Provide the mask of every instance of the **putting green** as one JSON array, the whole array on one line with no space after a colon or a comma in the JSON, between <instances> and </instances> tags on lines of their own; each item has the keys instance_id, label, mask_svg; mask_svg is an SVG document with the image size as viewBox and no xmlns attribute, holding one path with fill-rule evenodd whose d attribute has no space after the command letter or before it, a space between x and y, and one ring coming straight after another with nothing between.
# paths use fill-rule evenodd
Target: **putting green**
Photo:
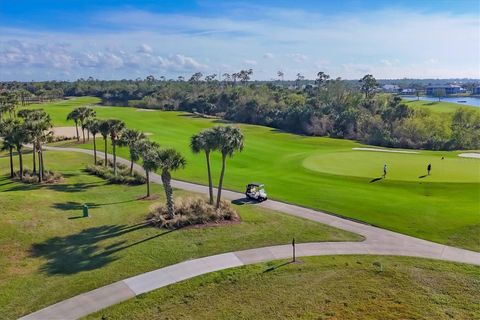
<instances>
[{"instance_id":1,"label":"putting green","mask_svg":"<svg viewBox=\"0 0 480 320\"><path fill-rule=\"evenodd\" d=\"M325 153L316 153L306 158L303 162L303 166L310 170L323 173L338 175L369 178L373 180L382 176L384 164L387 164L387 179L404 181L433 182L480 182L480 159L474 159L455 157L445 157L442 161L442 156L438 153L434 154L424 153L412 154L381 152L352 150L350 151L345 151ZM431 163L432 167L431 175L427 177L426 170L428 163Z\"/></svg>"}]
</instances>

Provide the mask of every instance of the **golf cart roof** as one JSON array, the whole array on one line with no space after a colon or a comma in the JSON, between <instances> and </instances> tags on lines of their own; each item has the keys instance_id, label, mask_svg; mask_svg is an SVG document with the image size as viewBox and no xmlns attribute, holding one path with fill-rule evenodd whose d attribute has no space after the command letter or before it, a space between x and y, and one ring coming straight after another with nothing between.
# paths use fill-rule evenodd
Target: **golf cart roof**
<instances>
[{"instance_id":1,"label":"golf cart roof","mask_svg":"<svg viewBox=\"0 0 480 320\"><path fill-rule=\"evenodd\" d=\"M264 184L260 183L249 183L248 186L251 186L264 187Z\"/></svg>"}]
</instances>

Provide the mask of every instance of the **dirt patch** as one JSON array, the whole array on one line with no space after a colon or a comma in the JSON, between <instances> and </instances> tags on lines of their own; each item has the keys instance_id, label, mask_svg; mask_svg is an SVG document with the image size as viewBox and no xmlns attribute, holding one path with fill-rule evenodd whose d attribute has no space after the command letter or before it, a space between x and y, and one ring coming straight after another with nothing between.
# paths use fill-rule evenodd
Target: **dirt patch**
<instances>
[{"instance_id":1,"label":"dirt patch","mask_svg":"<svg viewBox=\"0 0 480 320\"><path fill-rule=\"evenodd\" d=\"M157 195L152 195L148 197L144 196L139 196L135 199L139 200L143 200L148 201L155 200L159 199L159 196Z\"/></svg>"}]
</instances>

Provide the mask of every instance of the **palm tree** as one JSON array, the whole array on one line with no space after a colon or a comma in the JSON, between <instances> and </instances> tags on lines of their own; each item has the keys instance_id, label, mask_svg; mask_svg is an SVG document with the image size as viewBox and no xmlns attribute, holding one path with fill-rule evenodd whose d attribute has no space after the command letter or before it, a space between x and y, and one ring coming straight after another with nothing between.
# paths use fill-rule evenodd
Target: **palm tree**
<instances>
[{"instance_id":1,"label":"palm tree","mask_svg":"<svg viewBox=\"0 0 480 320\"><path fill-rule=\"evenodd\" d=\"M0 135L2 138L2 142L3 142L1 150L8 150L9 154L10 166L10 178L14 178L13 155L13 150L15 147L14 137L14 133L15 127L19 125L18 120L9 119L1 122L0 125Z\"/></svg>"},{"instance_id":2,"label":"palm tree","mask_svg":"<svg viewBox=\"0 0 480 320\"><path fill-rule=\"evenodd\" d=\"M150 182L149 173L158 169L160 165L159 158L159 145L146 139L144 139L137 142L137 147L140 151L140 155L142 159L142 166L145 171L146 178L147 192L146 198L150 197Z\"/></svg>"},{"instance_id":3,"label":"palm tree","mask_svg":"<svg viewBox=\"0 0 480 320\"><path fill-rule=\"evenodd\" d=\"M118 146L126 146L129 148L130 160L131 161L130 168L130 175L134 174L133 173L133 168L134 162L139 160L140 154L139 141L146 138L145 134L139 131L131 129L125 129L122 133L121 137L118 141Z\"/></svg>"},{"instance_id":4,"label":"palm tree","mask_svg":"<svg viewBox=\"0 0 480 320\"><path fill-rule=\"evenodd\" d=\"M226 160L227 156L232 157L235 151L242 151L244 146L244 137L242 133L239 128L231 126L227 126L223 127L218 126L213 128L214 133L216 142L218 147L216 148L222 153L222 168L218 188L216 207L218 209L220 205L223 182L226 166Z\"/></svg>"},{"instance_id":5,"label":"palm tree","mask_svg":"<svg viewBox=\"0 0 480 320\"><path fill-rule=\"evenodd\" d=\"M75 110L78 110L78 120L82 129L83 143L85 143L85 133L86 123L88 119L93 118L96 116L96 111L88 107L80 107Z\"/></svg>"},{"instance_id":6,"label":"palm tree","mask_svg":"<svg viewBox=\"0 0 480 320\"><path fill-rule=\"evenodd\" d=\"M19 165L20 169L19 171L20 175L20 179L23 180L23 152L22 154L24 144L29 142L30 138L29 133L27 129L24 124L19 124L21 123L17 122L16 123L13 127L11 139L11 141L17 151L19 158Z\"/></svg>"},{"instance_id":7,"label":"palm tree","mask_svg":"<svg viewBox=\"0 0 480 320\"><path fill-rule=\"evenodd\" d=\"M78 108L77 108L73 110L67 115L67 121L69 120L73 120L75 123L77 139L78 142L80 139L78 127L79 117L80 116L79 113Z\"/></svg>"},{"instance_id":8,"label":"palm tree","mask_svg":"<svg viewBox=\"0 0 480 320\"><path fill-rule=\"evenodd\" d=\"M99 131L102 136L104 140L104 166L106 166L108 165L107 160L107 139L110 131L109 122L106 120L100 120L99 123Z\"/></svg>"},{"instance_id":9,"label":"palm tree","mask_svg":"<svg viewBox=\"0 0 480 320\"><path fill-rule=\"evenodd\" d=\"M206 129L195 135L191 137L190 145L191 149L194 154L200 153L201 151L205 152L207 167L208 178L209 188L209 203L213 206L213 185L211 171L210 159L210 155L211 151L215 150L216 144L214 132L210 129Z\"/></svg>"},{"instance_id":10,"label":"palm tree","mask_svg":"<svg viewBox=\"0 0 480 320\"><path fill-rule=\"evenodd\" d=\"M100 121L94 118L91 118L86 121L86 127L89 133L90 132L92 134L93 138L94 158L94 163L96 166L97 162L97 158L96 141L96 136L100 131Z\"/></svg>"},{"instance_id":11,"label":"palm tree","mask_svg":"<svg viewBox=\"0 0 480 320\"><path fill-rule=\"evenodd\" d=\"M121 134L125 127L125 123L123 121L115 119L110 119L108 120L107 120L109 128L109 132L111 140L112 145L113 161L113 172L115 176L117 172L116 163L116 148L117 142Z\"/></svg>"},{"instance_id":12,"label":"palm tree","mask_svg":"<svg viewBox=\"0 0 480 320\"><path fill-rule=\"evenodd\" d=\"M169 219L173 219L175 214L174 209L173 190L171 186L171 176L170 172L175 171L179 169L184 168L186 164L185 158L178 152L174 149L162 149L158 154L161 171L161 177L165 192L166 196L167 204L167 208Z\"/></svg>"},{"instance_id":13,"label":"palm tree","mask_svg":"<svg viewBox=\"0 0 480 320\"><path fill-rule=\"evenodd\" d=\"M28 133L33 146L34 171L35 169L35 153L38 153L39 162L39 166L38 175L39 182L42 182L44 175L45 170L44 167L44 159L43 155L42 144L47 141L48 137L52 132L48 131L52 126L50 115L41 109L36 109L38 110L33 110L25 115L25 120L24 124Z\"/></svg>"}]
</instances>

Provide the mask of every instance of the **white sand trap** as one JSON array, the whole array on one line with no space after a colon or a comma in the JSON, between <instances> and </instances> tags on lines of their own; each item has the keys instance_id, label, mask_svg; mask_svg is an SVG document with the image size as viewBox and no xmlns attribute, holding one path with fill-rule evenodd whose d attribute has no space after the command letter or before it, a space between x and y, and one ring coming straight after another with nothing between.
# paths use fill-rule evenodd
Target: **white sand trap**
<instances>
[{"instance_id":1,"label":"white sand trap","mask_svg":"<svg viewBox=\"0 0 480 320\"><path fill-rule=\"evenodd\" d=\"M459 157L470 158L475 158L480 159L480 153L462 153L458 155Z\"/></svg>"},{"instance_id":2,"label":"white sand trap","mask_svg":"<svg viewBox=\"0 0 480 320\"><path fill-rule=\"evenodd\" d=\"M420 152L416 151L412 151L396 150L383 149L375 148L352 148L353 150L366 151L386 152L395 153L402 153L413 154L417 154Z\"/></svg>"},{"instance_id":3,"label":"white sand trap","mask_svg":"<svg viewBox=\"0 0 480 320\"><path fill-rule=\"evenodd\" d=\"M157 110L151 109L145 109L137 108L137 110L135 111L142 112L152 112Z\"/></svg>"},{"instance_id":4,"label":"white sand trap","mask_svg":"<svg viewBox=\"0 0 480 320\"><path fill-rule=\"evenodd\" d=\"M149 136L153 135L153 133L149 132L144 132L144 135Z\"/></svg>"},{"instance_id":5,"label":"white sand trap","mask_svg":"<svg viewBox=\"0 0 480 320\"><path fill-rule=\"evenodd\" d=\"M54 127L52 130L54 134L54 136L61 137L66 137L71 138L76 137L76 128L74 127ZM80 127L79 129L79 133L81 133Z\"/></svg>"}]
</instances>

